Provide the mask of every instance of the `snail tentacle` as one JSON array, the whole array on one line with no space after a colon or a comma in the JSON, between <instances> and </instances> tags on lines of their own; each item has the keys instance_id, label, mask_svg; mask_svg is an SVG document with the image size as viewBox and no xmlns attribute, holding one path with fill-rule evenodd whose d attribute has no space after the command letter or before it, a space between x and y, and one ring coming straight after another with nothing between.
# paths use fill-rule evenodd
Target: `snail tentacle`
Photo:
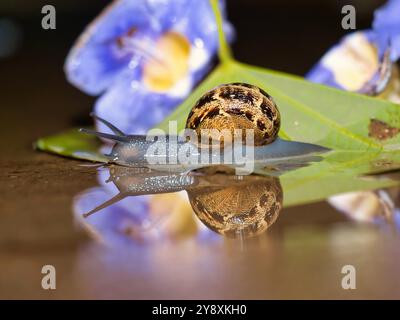
<instances>
[{"instance_id":1,"label":"snail tentacle","mask_svg":"<svg viewBox=\"0 0 400 320\"><path fill-rule=\"evenodd\" d=\"M110 123L110 122L100 117L93 113L90 113L90 116L99 121L105 125L115 134L121 136L126 136L126 134L119 129L114 125Z\"/></svg>"},{"instance_id":2,"label":"snail tentacle","mask_svg":"<svg viewBox=\"0 0 400 320\"><path fill-rule=\"evenodd\" d=\"M123 136L110 134L94 131L96 130L93 130L85 128L80 128L79 131L82 132L89 134L90 134L103 138L115 141L122 142L128 142L131 140L127 137L129 136Z\"/></svg>"}]
</instances>

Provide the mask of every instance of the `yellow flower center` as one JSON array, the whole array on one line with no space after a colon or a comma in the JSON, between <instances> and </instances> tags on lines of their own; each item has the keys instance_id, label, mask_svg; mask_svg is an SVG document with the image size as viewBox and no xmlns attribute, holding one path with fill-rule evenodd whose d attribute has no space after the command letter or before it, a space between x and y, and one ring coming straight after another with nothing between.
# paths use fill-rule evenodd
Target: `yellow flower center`
<instances>
[{"instance_id":1,"label":"yellow flower center","mask_svg":"<svg viewBox=\"0 0 400 320\"><path fill-rule=\"evenodd\" d=\"M144 64L143 71L143 81L148 87L154 91L161 92L167 91L171 88L187 74L189 66L190 44L188 40L183 36L175 32L167 32L160 37L156 42L154 51L157 55L157 59L151 59Z\"/></svg>"}]
</instances>

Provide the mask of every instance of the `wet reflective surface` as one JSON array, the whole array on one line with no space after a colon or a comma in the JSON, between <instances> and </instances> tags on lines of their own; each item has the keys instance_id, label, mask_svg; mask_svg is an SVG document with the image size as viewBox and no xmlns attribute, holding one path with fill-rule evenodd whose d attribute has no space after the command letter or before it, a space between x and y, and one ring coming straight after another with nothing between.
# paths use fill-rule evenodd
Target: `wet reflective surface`
<instances>
[{"instance_id":1,"label":"wet reflective surface","mask_svg":"<svg viewBox=\"0 0 400 320\"><path fill-rule=\"evenodd\" d=\"M400 270L400 236L390 227L355 223L324 202L281 210L278 219L264 232L257 236L231 238L222 236L207 228L193 212L186 190L175 193L129 197L114 204L119 209L111 211L104 209L85 219L79 214L71 215L83 194L87 195L88 189L97 197L95 203L91 198L80 204L85 213L120 191L113 182L103 183L111 175L104 169L99 176L97 168L81 167L79 162L33 153L33 162L21 162L20 166L4 166L8 184L2 183L2 200L0 244L1 286L0 294L2 298L260 298L400 298L398 270ZM53 264L57 270L57 290L51 292L40 289L41 269L44 264ZM341 267L352 263L357 269L357 290L347 291L341 288ZM211 179L211 184L219 184L216 189L206 190L205 194L217 193L226 188L218 178L216 182ZM140 215L149 205L146 197L153 198L150 205L152 215ZM271 188L275 180L267 180L261 183ZM236 182L245 190L246 180ZM204 190L200 188L196 195L202 197ZM232 180L227 185L232 189Z\"/></svg>"}]
</instances>

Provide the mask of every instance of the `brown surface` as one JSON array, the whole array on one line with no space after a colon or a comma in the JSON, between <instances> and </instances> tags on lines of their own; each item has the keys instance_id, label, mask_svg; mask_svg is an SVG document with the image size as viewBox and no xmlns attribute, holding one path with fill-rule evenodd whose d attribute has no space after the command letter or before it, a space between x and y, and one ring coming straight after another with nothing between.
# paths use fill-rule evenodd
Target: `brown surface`
<instances>
[{"instance_id":1,"label":"brown surface","mask_svg":"<svg viewBox=\"0 0 400 320\"><path fill-rule=\"evenodd\" d=\"M74 225L71 207L73 196L96 183L95 169L79 167L80 162L33 151L31 145L37 137L57 132L77 124L74 120L88 114L93 101L66 84L61 68L68 44L74 36L64 39L68 25L60 18L58 32L43 35L48 47L29 39L34 49L2 62L0 82L1 94L0 118L1 122L0 187L0 298L130 298L246 298L400 298L400 240L398 235L381 229L356 225L348 221L325 202L283 210L277 222L261 237L251 240L228 240L217 242L199 242L194 240L166 241L148 244L111 247L98 244ZM302 20L306 27L295 33L289 28L278 28L280 34L271 32L261 41L242 36L237 51L253 62L294 72L304 72L333 40L336 31L329 33L326 25L317 29L323 36L313 34L320 39L317 44L310 35L315 30L314 21L305 18L300 12L295 24ZM41 289L41 267L46 264L53 264L57 270L57 289L51 292ZM347 291L341 289L341 267L352 263L357 269L357 290ZM245 13L241 31L251 27L252 20L259 28L264 23ZM276 50L260 50L261 43L275 43ZM289 39L290 35L301 38L290 51L291 42L278 39ZM63 39L61 48L56 46L58 39ZM285 17L288 11L285 7L280 13ZM238 9L236 17L243 16ZM289 59L297 52L296 59ZM279 12L273 9L279 19Z\"/></svg>"}]
</instances>

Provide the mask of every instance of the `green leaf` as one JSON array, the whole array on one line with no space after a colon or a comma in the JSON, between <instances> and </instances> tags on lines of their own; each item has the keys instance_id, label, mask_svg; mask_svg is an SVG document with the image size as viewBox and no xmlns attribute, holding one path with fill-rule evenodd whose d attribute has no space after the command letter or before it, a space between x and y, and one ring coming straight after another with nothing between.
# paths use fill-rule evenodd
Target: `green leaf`
<instances>
[{"instance_id":1,"label":"green leaf","mask_svg":"<svg viewBox=\"0 0 400 320\"><path fill-rule=\"evenodd\" d=\"M57 154L68 157L85 160L100 162L107 162L106 158L100 151L101 143L96 137L79 132L77 128L54 135L42 138L35 142L35 146L37 149Z\"/></svg>"},{"instance_id":2,"label":"green leaf","mask_svg":"<svg viewBox=\"0 0 400 320\"><path fill-rule=\"evenodd\" d=\"M309 82L299 77L257 67L240 63L233 59L222 30L222 23L217 0L211 0L219 30L219 40L220 44L219 55L221 63L214 70L170 116L156 127L168 131L169 121L174 120L178 121L178 131L184 128L189 111L198 99L207 91L221 84L235 82L247 82L261 87L273 97L281 111L282 125L279 135L284 139L317 144L333 150L323 156L323 161L313 163L308 166L285 173L280 177L284 192L284 205L288 206L306 203L324 199L335 194L351 191L380 188L398 185L398 181L382 176L372 177L367 175L400 169L400 134L389 139L380 141L369 136L369 126L371 119L378 119L395 128L400 127L400 106L377 98L368 97ZM94 138L74 130L58 135L40 139L36 145L39 149L67 156L95 161L107 161L99 152L99 142ZM269 170L259 170L257 174L268 174Z\"/></svg>"},{"instance_id":3,"label":"green leaf","mask_svg":"<svg viewBox=\"0 0 400 320\"><path fill-rule=\"evenodd\" d=\"M212 9L214 13L218 31L219 46L218 51L219 58L222 63L225 63L230 61L233 60L231 49L228 44L223 30L223 19L221 15L221 13L218 6L218 0L212 0L210 1Z\"/></svg>"}]
</instances>

